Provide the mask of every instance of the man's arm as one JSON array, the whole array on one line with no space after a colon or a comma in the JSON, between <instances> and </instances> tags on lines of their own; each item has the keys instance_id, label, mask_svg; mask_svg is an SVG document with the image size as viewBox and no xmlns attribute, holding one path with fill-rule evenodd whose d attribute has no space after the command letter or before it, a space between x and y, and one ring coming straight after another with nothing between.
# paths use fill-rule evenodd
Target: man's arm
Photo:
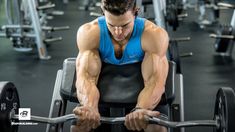
<instances>
[{"instance_id":1,"label":"man's arm","mask_svg":"<svg viewBox=\"0 0 235 132\"><path fill-rule=\"evenodd\" d=\"M79 52L76 62L77 79L76 82L77 93L77 97L81 105L86 106L92 107L97 109L98 111L99 92L96 85L97 84L98 76L100 72L101 63L99 57L98 53L97 51L87 50L85 50L87 51Z\"/></svg>"},{"instance_id":2,"label":"man's arm","mask_svg":"<svg viewBox=\"0 0 235 132\"><path fill-rule=\"evenodd\" d=\"M96 86L101 67L101 61L98 52L99 33L99 29L97 24L97 20L92 22L88 23L80 27L77 34L77 43L79 51L79 53L76 60L76 73L77 77L76 84L76 89L77 97L79 101L82 106L77 106L73 111L78 117L79 115L79 120L76 125L71 127L71 131L77 131L88 132L92 129L93 129L97 128L100 124L100 115L98 109L98 103L100 94Z\"/></svg>"},{"instance_id":3,"label":"man's arm","mask_svg":"<svg viewBox=\"0 0 235 132\"><path fill-rule=\"evenodd\" d=\"M95 42L100 42L96 39L99 38L97 35L98 30L94 30L94 25L88 24L86 24L81 27L78 31L77 36L77 43L79 51L79 53L76 60L76 68L77 78L76 83L77 93L77 97L81 105L90 107L94 108L98 111L99 92L96 85L97 83L101 67L101 62L99 54L97 48L98 50L97 45Z\"/></svg>"},{"instance_id":4,"label":"man's arm","mask_svg":"<svg viewBox=\"0 0 235 132\"><path fill-rule=\"evenodd\" d=\"M136 108L142 108L140 109L131 110L133 111L127 115L125 121L125 126L130 130L136 130L140 131L140 130L144 129L147 131L154 131L162 128L155 128L154 126L148 125L148 121L147 123L145 116L149 116L154 117L159 115L160 113L157 111L152 111L158 104L160 102L162 94L164 93L165 89L165 84L168 72L168 64L166 56L166 53L168 45L168 36L165 30L158 27L152 23L146 20L145 25L145 29L143 33L141 43L142 41L142 48L145 52L144 61L143 59L142 66L142 73L144 81L144 88L140 93L137 101Z\"/></svg>"},{"instance_id":5,"label":"man's arm","mask_svg":"<svg viewBox=\"0 0 235 132\"><path fill-rule=\"evenodd\" d=\"M143 59L142 66L142 73L144 81L144 88L139 95L136 107L152 110L157 106L161 99L162 94L165 92L165 84L168 73L168 63L166 55L166 53L168 46L168 36L165 30L161 28L154 26L150 26L145 30L147 30L145 34L143 34L143 40L144 40L143 44L143 48L145 52L144 61Z\"/></svg>"}]
</instances>

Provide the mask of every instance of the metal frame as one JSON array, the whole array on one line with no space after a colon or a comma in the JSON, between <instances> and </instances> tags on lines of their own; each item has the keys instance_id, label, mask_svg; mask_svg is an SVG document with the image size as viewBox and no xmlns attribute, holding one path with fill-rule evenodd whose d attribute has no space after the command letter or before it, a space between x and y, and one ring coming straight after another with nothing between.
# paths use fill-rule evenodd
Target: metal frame
<instances>
[{"instance_id":1,"label":"metal frame","mask_svg":"<svg viewBox=\"0 0 235 132\"><path fill-rule=\"evenodd\" d=\"M5 0L6 16L8 20L8 25L3 25L2 27L3 31L0 32L0 37L4 37L15 38L18 44L18 39L20 44L24 44L21 42L21 38L26 37L34 38L33 39L33 41L29 43L36 44L39 58L43 60L47 60L51 58L48 54L47 48L45 43L47 43L55 41L62 40L62 38L61 37L46 39L46 36L45 31L49 31L51 28L51 31L62 30L70 28L68 26L64 27L59 27L53 28L55 27L49 27L44 24L48 23L46 21L47 14L43 14L43 17L39 18L39 12L38 11L41 6L39 8L38 5L37 0L15 0L11 1L9 0ZM40 9L41 10L51 8L55 6L54 4L49 4ZM15 50L20 51L30 51L33 49L31 48L27 49L21 48L15 48ZM23 19L29 19L31 25L27 25L22 22ZM21 13L22 9L27 18L22 18ZM25 27L26 28L30 28L30 32L24 32ZM17 17L16 22L15 20L14 22L12 17ZM16 15L17 16L11 16L12 13ZM7 33L10 28L10 34ZM14 10L11 9L14 7Z\"/></svg>"},{"instance_id":2,"label":"metal frame","mask_svg":"<svg viewBox=\"0 0 235 132\"><path fill-rule=\"evenodd\" d=\"M46 47L44 43L43 42L42 38L45 38L45 33L42 32L42 30L40 22L38 13L36 9L36 4L35 0L27 0L28 2L29 11L32 19L32 24L34 28L34 31L36 35L36 41L39 57L41 59L49 59L52 57L48 55Z\"/></svg>"},{"instance_id":3,"label":"metal frame","mask_svg":"<svg viewBox=\"0 0 235 132\"><path fill-rule=\"evenodd\" d=\"M233 15L230 23L231 27L232 25L233 31L232 35L235 35L235 30L234 32L235 28L235 8L233 11ZM231 56L232 59L232 55L234 44L235 43L233 40L233 42L234 43L229 45L227 54L230 56Z\"/></svg>"},{"instance_id":4,"label":"metal frame","mask_svg":"<svg viewBox=\"0 0 235 132\"><path fill-rule=\"evenodd\" d=\"M67 104L67 100L63 99L60 94L61 84L62 76L63 72L62 70L58 70L55 83L53 92L51 104L49 114L49 118L61 116L65 115ZM63 130L63 128L64 122L59 124L54 125L50 124L47 124L46 131L47 132L62 132Z\"/></svg>"}]
</instances>

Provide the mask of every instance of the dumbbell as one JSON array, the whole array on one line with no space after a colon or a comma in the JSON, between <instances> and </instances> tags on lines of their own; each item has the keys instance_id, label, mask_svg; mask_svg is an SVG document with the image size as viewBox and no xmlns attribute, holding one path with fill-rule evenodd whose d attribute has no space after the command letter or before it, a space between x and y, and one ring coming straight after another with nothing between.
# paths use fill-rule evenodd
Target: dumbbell
<instances>
[{"instance_id":1,"label":"dumbbell","mask_svg":"<svg viewBox=\"0 0 235 132\"><path fill-rule=\"evenodd\" d=\"M192 121L176 122L170 121L164 118L158 117L146 117L146 120L151 124L156 124L172 128L188 127L203 126L213 127L215 132L235 132L235 124L234 126L235 118L235 94L232 88L223 87L218 90L216 97L215 105L214 120L196 120ZM19 98L17 90L13 83L9 82L0 82L0 99L1 103L0 124L0 128L1 132L17 132L17 126L11 125L12 120L16 122L20 120L19 119L20 113L19 115L17 110L20 108L19 102ZM43 123L56 124L61 123L72 120L79 120L78 116L74 114L70 114L54 118L50 118L37 116L32 116L30 121L34 122ZM125 117L101 117L101 123L116 124L123 124L125 120Z\"/></svg>"}]
</instances>

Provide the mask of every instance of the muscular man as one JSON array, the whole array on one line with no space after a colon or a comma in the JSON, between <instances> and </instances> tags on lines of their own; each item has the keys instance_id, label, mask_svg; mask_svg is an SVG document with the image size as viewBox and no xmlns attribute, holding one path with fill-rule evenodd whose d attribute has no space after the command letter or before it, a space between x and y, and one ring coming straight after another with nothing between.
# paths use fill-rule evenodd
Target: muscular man
<instances>
[{"instance_id":1,"label":"muscular man","mask_svg":"<svg viewBox=\"0 0 235 132\"><path fill-rule=\"evenodd\" d=\"M88 132L96 128L100 125L100 115L98 107L98 104L100 96L97 86L97 82L102 65L101 61L117 65L123 65L142 61L141 69L144 82L144 88L140 93L137 100L136 109L127 114L125 120L125 125L128 130L143 130L147 132L165 131L168 130L164 127L156 125L149 125L145 119L146 116L158 116L161 111L153 111L157 106L165 89L165 83L168 71L168 63L166 53L168 46L168 35L166 31L147 20L136 16L138 11L134 0L101 0L101 6L104 16L85 24L80 27L77 33L77 43L79 51L76 62L77 79L76 84L77 92L77 96L81 106L76 107L73 112L80 117L78 122L71 126L71 131L75 132L77 131Z\"/></svg>"}]
</instances>

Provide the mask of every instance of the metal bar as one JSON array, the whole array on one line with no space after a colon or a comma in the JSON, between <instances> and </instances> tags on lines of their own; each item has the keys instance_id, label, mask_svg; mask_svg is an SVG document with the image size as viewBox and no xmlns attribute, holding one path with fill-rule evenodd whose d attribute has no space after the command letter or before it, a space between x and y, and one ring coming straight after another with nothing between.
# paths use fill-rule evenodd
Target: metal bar
<instances>
[{"instance_id":1,"label":"metal bar","mask_svg":"<svg viewBox=\"0 0 235 132\"><path fill-rule=\"evenodd\" d=\"M218 126L218 122L215 120L200 120L190 121L176 122L168 121L153 117L154 118L150 118L149 122L154 124L158 124L164 126L173 128L184 127L202 126L213 126L217 127Z\"/></svg>"},{"instance_id":2,"label":"metal bar","mask_svg":"<svg viewBox=\"0 0 235 132\"><path fill-rule=\"evenodd\" d=\"M90 16L98 17L102 16L102 14L94 12L90 12Z\"/></svg>"},{"instance_id":3,"label":"metal bar","mask_svg":"<svg viewBox=\"0 0 235 132\"><path fill-rule=\"evenodd\" d=\"M58 41L61 41L62 39L62 37L58 37L54 38L46 39L43 41L47 43Z\"/></svg>"},{"instance_id":4,"label":"metal bar","mask_svg":"<svg viewBox=\"0 0 235 132\"><path fill-rule=\"evenodd\" d=\"M53 31L66 30L67 30L71 27L67 26L63 26L59 27L53 27L52 30Z\"/></svg>"},{"instance_id":5,"label":"metal bar","mask_svg":"<svg viewBox=\"0 0 235 132\"><path fill-rule=\"evenodd\" d=\"M28 0L27 5L28 8L29 6L29 12L31 17L32 23L33 28L34 26L34 30L36 37L36 41L39 57L40 59L47 60L51 58L48 54L46 47L46 46L43 42L44 36L45 38L45 33L42 32L41 26L38 13L36 9L36 4L34 0Z\"/></svg>"},{"instance_id":6,"label":"metal bar","mask_svg":"<svg viewBox=\"0 0 235 132\"><path fill-rule=\"evenodd\" d=\"M36 116L31 116L31 117L30 121L43 123L56 124L65 122L71 120L78 119L77 115L76 117L75 114L68 114L70 115L60 116L62 117L51 118ZM14 119L18 119L19 117L19 115L14 115L10 118Z\"/></svg>"},{"instance_id":7,"label":"metal bar","mask_svg":"<svg viewBox=\"0 0 235 132\"><path fill-rule=\"evenodd\" d=\"M54 12L53 10L51 14L54 15L64 15L64 11L55 10Z\"/></svg>"},{"instance_id":8,"label":"metal bar","mask_svg":"<svg viewBox=\"0 0 235 132\"><path fill-rule=\"evenodd\" d=\"M180 57L189 57L193 55L193 53L191 52L187 53L180 54Z\"/></svg>"},{"instance_id":9,"label":"metal bar","mask_svg":"<svg viewBox=\"0 0 235 132\"><path fill-rule=\"evenodd\" d=\"M8 0L5 0L5 11L8 24L13 24L11 17L12 18L10 14L11 14L10 11L11 10L10 3L12 1Z\"/></svg>"},{"instance_id":10,"label":"metal bar","mask_svg":"<svg viewBox=\"0 0 235 132\"><path fill-rule=\"evenodd\" d=\"M213 38L221 38L230 39L234 39L234 36L232 35L221 35L213 34L208 35Z\"/></svg>"},{"instance_id":11,"label":"metal bar","mask_svg":"<svg viewBox=\"0 0 235 132\"><path fill-rule=\"evenodd\" d=\"M12 33L11 32L10 37L27 37L34 38L37 36L35 34L29 33L22 33L24 34L16 33ZM0 37L6 37L7 36L6 33L0 33Z\"/></svg>"},{"instance_id":12,"label":"metal bar","mask_svg":"<svg viewBox=\"0 0 235 132\"><path fill-rule=\"evenodd\" d=\"M183 79L184 81L183 74L179 73L175 75L174 81L175 85L174 83L175 87L175 93L176 97L173 103L174 104L178 104L179 106L180 117L180 121L185 121L185 114L184 116L185 111L183 110L185 110L184 103L184 84ZM186 129L182 128L181 127L180 132L185 132L185 130Z\"/></svg>"},{"instance_id":13,"label":"metal bar","mask_svg":"<svg viewBox=\"0 0 235 132\"><path fill-rule=\"evenodd\" d=\"M185 14L180 14L176 16L179 18L183 18L188 17L188 13L183 13Z\"/></svg>"},{"instance_id":14,"label":"metal bar","mask_svg":"<svg viewBox=\"0 0 235 132\"><path fill-rule=\"evenodd\" d=\"M220 2L216 5L229 8L235 8L235 6L231 4L222 2Z\"/></svg>"},{"instance_id":15,"label":"metal bar","mask_svg":"<svg viewBox=\"0 0 235 132\"><path fill-rule=\"evenodd\" d=\"M27 28L32 29L33 27L29 25L4 25L3 24L2 29L13 28L11 29L16 28Z\"/></svg>"},{"instance_id":16,"label":"metal bar","mask_svg":"<svg viewBox=\"0 0 235 132\"><path fill-rule=\"evenodd\" d=\"M165 19L164 14L164 9L165 9L162 4L163 2L160 0L153 0L153 4L155 16L155 20L156 24L165 29L166 29Z\"/></svg>"},{"instance_id":17,"label":"metal bar","mask_svg":"<svg viewBox=\"0 0 235 132\"><path fill-rule=\"evenodd\" d=\"M235 11L234 9L233 14L230 25L234 28L232 29L235 29ZM234 31L233 32L234 34Z\"/></svg>"},{"instance_id":18,"label":"metal bar","mask_svg":"<svg viewBox=\"0 0 235 132\"><path fill-rule=\"evenodd\" d=\"M188 41L192 39L189 37L182 37L180 38L174 38L170 40L173 41L178 41L176 42L183 41Z\"/></svg>"},{"instance_id":19,"label":"metal bar","mask_svg":"<svg viewBox=\"0 0 235 132\"><path fill-rule=\"evenodd\" d=\"M55 7L55 4L46 4L48 5L39 6L38 5L37 10L43 10L53 8Z\"/></svg>"},{"instance_id":20,"label":"metal bar","mask_svg":"<svg viewBox=\"0 0 235 132\"><path fill-rule=\"evenodd\" d=\"M5 39L6 35L5 33L4 33L0 33L0 37L4 37Z\"/></svg>"},{"instance_id":21,"label":"metal bar","mask_svg":"<svg viewBox=\"0 0 235 132\"><path fill-rule=\"evenodd\" d=\"M13 3L14 12L14 16L16 19L17 20L13 22L16 23L20 24L21 23L21 19L20 8L20 4L21 4L19 0L14 0Z\"/></svg>"},{"instance_id":22,"label":"metal bar","mask_svg":"<svg viewBox=\"0 0 235 132\"><path fill-rule=\"evenodd\" d=\"M168 127L175 128L185 127L202 126L210 126L219 127L218 119L216 120L199 120L191 121L175 122L169 121L162 119L154 117L146 119L148 120L150 124L157 124ZM64 122L77 119L78 121L79 119L79 117L74 114L69 114L64 116L53 118L49 118L37 116L31 116L31 120L29 121L37 122L53 124L63 123ZM101 117L101 123L116 124L123 124L125 121L125 117ZM11 115L11 119L18 119L19 117L19 115L13 115L15 114Z\"/></svg>"}]
</instances>

